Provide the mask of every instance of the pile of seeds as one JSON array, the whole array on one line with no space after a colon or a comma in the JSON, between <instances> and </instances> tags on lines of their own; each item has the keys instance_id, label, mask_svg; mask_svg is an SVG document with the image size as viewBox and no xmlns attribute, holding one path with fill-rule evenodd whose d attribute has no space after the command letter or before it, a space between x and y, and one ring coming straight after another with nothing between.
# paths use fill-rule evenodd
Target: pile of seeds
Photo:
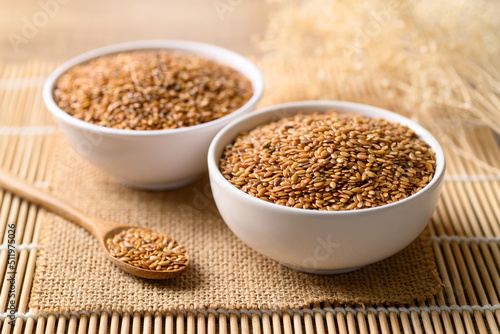
<instances>
[{"instance_id":1,"label":"pile of seeds","mask_svg":"<svg viewBox=\"0 0 500 334\"><path fill-rule=\"evenodd\" d=\"M351 114L343 114L332 111L327 113L299 114L260 126L247 133L239 134L234 143L227 146L220 161L220 169L225 178L239 189L253 196L277 204L298 208L321 210L348 210L374 207L400 200L418 192L430 182L435 170L435 154L428 145L417 137L414 131L405 126L380 119L371 119L363 116Z\"/></svg>"},{"instance_id":2,"label":"pile of seeds","mask_svg":"<svg viewBox=\"0 0 500 334\"><path fill-rule=\"evenodd\" d=\"M229 114L244 105L251 97L253 93L250 81L240 73L229 67L199 56L164 50L146 50L113 54L100 57L70 69L59 78L54 91L54 98L58 106L69 114L84 121L103 126L121 129L144 130L156 130L177 128L191 126L211 121Z\"/></svg>"},{"instance_id":3,"label":"pile of seeds","mask_svg":"<svg viewBox=\"0 0 500 334\"><path fill-rule=\"evenodd\" d=\"M167 235L147 229L137 228L132 228L120 232L112 238L107 239L107 245L111 255L119 260L140 268L161 271L168 271L178 269L187 265L188 259L185 249L174 240Z\"/></svg>"}]
</instances>

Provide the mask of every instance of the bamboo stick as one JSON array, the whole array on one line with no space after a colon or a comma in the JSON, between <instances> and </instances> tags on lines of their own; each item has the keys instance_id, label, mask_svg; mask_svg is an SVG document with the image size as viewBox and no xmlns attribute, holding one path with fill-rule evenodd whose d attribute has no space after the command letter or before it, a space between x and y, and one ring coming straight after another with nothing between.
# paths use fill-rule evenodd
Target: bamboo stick
<instances>
[{"instance_id":1,"label":"bamboo stick","mask_svg":"<svg viewBox=\"0 0 500 334\"><path fill-rule=\"evenodd\" d=\"M354 314L351 312L347 312L345 318L346 318L347 326L349 333L357 333L356 319Z\"/></svg>"},{"instance_id":2,"label":"bamboo stick","mask_svg":"<svg viewBox=\"0 0 500 334\"><path fill-rule=\"evenodd\" d=\"M386 314L384 312L380 311L379 313L378 311L378 321L381 329L381 333L384 334L388 334L390 333L390 329Z\"/></svg>"},{"instance_id":3,"label":"bamboo stick","mask_svg":"<svg viewBox=\"0 0 500 334\"><path fill-rule=\"evenodd\" d=\"M99 318L97 314L93 313L90 316L90 318L88 328L88 333L91 334L96 334L97 332L98 322Z\"/></svg>"},{"instance_id":4,"label":"bamboo stick","mask_svg":"<svg viewBox=\"0 0 500 334\"><path fill-rule=\"evenodd\" d=\"M75 315L71 315L69 321L68 325L68 329L67 333L70 334L76 334L78 329L77 328L78 320L76 316Z\"/></svg>"},{"instance_id":5,"label":"bamboo stick","mask_svg":"<svg viewBox=\"0 0 500 334\"><path fill-rule=\"evenodd\" d=\"M292 319L293 317L293 328L294 330L290 333L301 334L303 333L302 326L302 318L299 313L294 313ZM287 316L290 318L290 315Z\"/></svg>"},{"instance_id":6,"label":"bamboo stick","mask_svg":"<svg viewBox=\"0 0 500 334\"><path fill-rule=\"evenodd\" d=\"M262 316L262 333L265 334L270 334L272 333L271 320L269 315L265 313ZM219 318L219 327L220 325L220 316Z\"/></svg>"},{"instance_id":7,"label":"bamboo stick","mask_svg":"<svg viewBox=\"0 0 500 334\"><path fill-rule=\"evenodd\" d=\"M60 315L57 320L57 326L56 333L59 334L64 334L66 329L66 318L64 315Z\"/></svg>"},{"instance_id":8,"label":"bamboo stick","mask_svg":"<svg viewBox=\"0 0 500 334\"><path fill-rule=\"evenodd\" d=\"M314 315L314 324L315 332L318 334L326 334L325 329L325 320L323 316L320 312L315 312Z\"/></svg>"},{"instance_id":9,"label":"bamboo stick","mask_svg":"<svg viewBox=\"0 0 500 334\"><path fill-rule=\"evenodd\" d=\"M151 334L152 320L152 316L150 312L144 312L143 319L142 329L141 333L146 334ZM140 322L140 317L139 320ZM190 334L192 334L191 332Z\"/></svg>"},{"instance_id":10,"label":"bamboo stick","mask_svg":"<svg viewBox=\"0 0 500 334\"><path fill-rule=\"evenodd\" d=\"M99 322L99 334L107 334L108 330L108 322L109 316L107 312L102 312L100 313Z\"/></svg>"},{"instance_id":11,"label":"bamboo stick","mask_svg":"<svg viewBox=\"0 0 500 334\"><path fill-rule=\"evenodd\" d=\"M37 322L36 330L36 334L40 334L45 333L45 331L46 319L43 317L38 317Z\"/></svg>"},{"instance_id":12,"label":"bamboo stick","mask_svg":"<svg viewBox=\"0 0 500 334\"><path fill-rule=\"evenodd\" d=\"M412 333L412 327L407 313L402 312L399 317L402 325L403 331L405 334L409 334Z\"/></svg>"},{"instance_id":13,"label":"bamboo stick","mask_svg":"<svg viewBox=\"0 0 500 334\"><path fill-rule=\"evenodd\" d=\"M365 333L369 333L364 314L362 312L358 312L356 315L356 319L357 325L361 334Z\"/></svg>"},{"instance_id":14,"label":"bamboo stick","mask_svg":"<svg viewBox=\"0 0 500 334\"><path fill-rule=\"evenodd\" d=\"M423 334L423 330L421 326L419 315L416 311L411 311L410 314L410 319L413 326L414 332L415 333L419 334ZM423 320L426 318L422 317L422 321ZM431 327L431 331L432 329L432 325Z\"/></svg>"},{"instance_id":15,"label":"bamboo stick","mask_svg":"<svg viewBox=\"0 0 500 334\"><path fill-rule=\"evenodd\" d=\"M183 314L179 312L176 317L176 333L184 333L184 316ZM136 333L140 333L138 332L133 332Z\"/></svg>"},{"instance_id":16,"label":"bamboo stick","mask_svg":"<svg viewBox=\"0 0 500 334\"><path fill-rule=\"evenodd\" d=\"M3 322L1 329L1 333L4 334L9 334L11 331L12 325L11 325L9 320L7 319L6 318Z\"/></svg>"},{"instance_id":17,"label":"bamboo stick","mask_svg":"<svg viewBox=\"0 0 500 334\"><path fill-rule=\"evenodd\" d=\"M33 318L28 318L26 321L24 328L22 328L22 324L23 320L21 318L20 321L21 324L19 325L16 323L15 329L19 328L19 332L17 333L14 329L14 334L19 334L21 333L28 334L32 334L34 329L34 325L35 323ZM16 321L17 323L17 318Z\"/></svg>"},{"instance_id":18,"label":"bamboo stick","mask_svg":"<svg viewBox=\"0 0 500 334\"><path fill-rule=\"evenodd\" d=\"M329 311L325 314L327 329L327 333L330 334L337 334L337 331L335 323L335 317L333 313ZM328 303L325 303L325 307L327 308L332 307L332 305Z\"/></svg>"},{"instance_id":19,"label":"bamboo stick","mask_svg":"<svg viewBox=\"0 0 500 334\"><path fill-rule=\"evenodd\" d=\"M397 314L393 312L390 312L389 316L391 325L392 331L393 334L401 333L401 330L399 324L399 319Z\"/></svg>"},{"instance_id":20,"label":"bamboo stick","mask_svg":"<svg viewBox=\"0 0 500 334\"><path fill-rule=\"evenodd\" d=\"M207 327L207 334L216 334L216 322L217 322L215 314L211 313L208 314ZM256 328L254 328L253 331L254 334L256 332ZM167 332L168 334L168 331Z\"/></svg>"},{"instance_id":21,"label":"bamboo stick","mask_svg":"<svg viewBox=\"0 0 500 334\"><path fill-rule=\"evenodd\" d=\"M241 313L240 316L240 320L241 334L249 334L250 332L249 322L248 315L244 313Z\"/></svg>"},{"instance_id":22,"label":"bamboo stick","mask_svg":"<svg viewBox=\"0 0 500 334\"><path fill-rule=\"evenodd\" d=\"M230 329L230 333L233 334L237 334L239 333L238 318L236 314L232 313L229 316ZM188 334L190 334L189 332L188 330Z\"/></svg>"},{"instance_id":23,"label":"bamboo stick","mask_svg":"<svg viewBox=\"0 0 500 334\"><path fill-rule=\"evenodd\" d=\"M198 314L197 325L197 334L206 334L206 328L205 319L206 321L204 314L200 313Z\"/></svg>"},{"instance_id":24,"label":"bamboo stick","mask_svg":"<svg viewBox=\"0 0 500 334\"><path fill-rule=\"evenodd\" d=\"M155 315L154 328L154 334L162 334L163 332L162 326L163 318L161 313L157 312Z\"/></svg>"},{"instance_id":25,"label":"bamboo stick","mask_svg":"<svg viewBox=\"0 0 500 334\"><path fill-rule=\"evenodd\" d=\"M281 328L281 319L278 313L273 313L272 316L273 334L280 334L282 333Z\"/></svg>"},{"instance_id":26,"label":"bamboo stick","mask_svg":"<svg viewBox=\"0 0 500 334\"><path fill-rule=\"evenodd\" d=\"M129 312L125 312L122 314L121 321L121 325L120 334L128 334L130 330L130 319L131 317Z\"/></svg>"},{"instance_id":27,"label":"bamboo stick","mask_svg":"<svg viewBox=\"0 0 500 334\"><path fill-rule=\"evenodd\" d=\"M371 311L368 311L367 313L367 317L368 323L369 333L378 334L379 332L377 324L377 318L375 313Z\"/></svg>"},{"instance_id":28,"label":"bamboo stick","mask_svg":"<svg viewBox=\"0 0 500 334\"><path fill-rule=\"evenodd\" d=\"M304 313L303 317L301 317L299 313L294 313L293 319L294 321L294 329L295 329L294 333L297 334L302 334L302 318L304 322L305 333L308 334L314 334L315 332L313 320L312 315L308 313Z\"/></svg>"},{"instance_id":29,"label":"bamboo stick","mask_svg":"<svg viewBox=\"0 0 500 334\"><path fill-rule=\"evenodd\" d=\"M196 325L194 313L190 312L187 312L186 319L186 333L189 334L195 334L196 332Z\"/></svg>"},{"instance_id":30,"label":"bamboo stick","mask_svg":"<svg viewBox=\"0 0 500 334\"><path fill-rule=\"evenodd\" d=\"M226 334L228 333L227 326L227 318L225 314L219 314L218 324L219 326L219 334ZM183 333L178 331L177 333Z\"/></svg>"},{"instance_id":31,"label":"bamboo stick","mask_svg":"<svg viewBox=\"0 0 500 334\"><path fill-rule=\"evenodd\" d=\"M56 316L52 314L49 314L47 317L47 321L45 329L45 334L53 334L55 329L55 324L57 320Z\"/></svg>"},{"instance_id":32,"label":"bamboo stick","mask_svg":"<svg viewBox=\"0 0 500 334\"><path fill-rule=\"evenodd\" d=\"M168 334L173 334L174 332L174 316L171 312L167 312L165 316L165 333ZM120 334L128 334L128 330L126 331L122 330L122 333ZM214 334L216 333L212 333L210 334Z\"/></svg>"},{"instance_id":33,"label":"bamboo stick","mask_svg":"<svg viewBox=\"0 0 500 334\"><path fill-rule=\"evenodd\" d=\"M89 318L85 315L81 315L78 324L78 334L83 334L87 333L88 324Z\"/></svg>"},{"instance_id":34,"label":"bamboo stick","mask_svg":"<svg viewBox=\"0 0 500 334\"><path fill-rule=\"evenodd\" d=\"M286 334L292 334L293 332L293 328L292 321L291 317L289 313L283 313L283 316L282 314L281 319L277 317L276 323L281 322L282 322L283 333ZM302 327L300 326L299 328L300 332L299 334L302 334Z\"/></svg>"},{"instance_id":35,"label":"bamboo stick","mask_svg":"<svg viewBox=\"0 0 500 334\"><path fill-rule=\"evenodd\" d=\"M252 314L252 334L261 334L261 326L260 319L258 314ZM213 333L208 333L211 334Z\"/></svg>"},{"instance_id":36,"label":"bamboo stick","mask_svg":"<svg viewBox=\"0 0 500 334\"><path fill-rule=\"evenodd\" d=\"M119 322L120 316L118 312L112 312L111 319L110 327L109 330L109 334L118 334L119 330Z\"/></svg>"}]
</instances>

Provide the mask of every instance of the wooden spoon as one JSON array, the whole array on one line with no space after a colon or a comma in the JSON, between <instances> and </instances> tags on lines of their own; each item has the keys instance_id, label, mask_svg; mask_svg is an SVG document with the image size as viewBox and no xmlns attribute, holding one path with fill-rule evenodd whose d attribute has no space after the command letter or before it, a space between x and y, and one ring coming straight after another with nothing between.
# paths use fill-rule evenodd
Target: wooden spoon
<instances>
[{"instance_id":1,"label":"wooden spoon","mask_svg":"<svg viewBox=\"0 0 500 334\"><path fill-rule=\"evenodd\" d=\"M0 187L18 196L36 204L64 218L73 222L89 231L99 242L108 258L117 266L124 271L128 273L142 278L159 280L172 278L182 273L187 267L190 261L187 253L183 254L187 259L185 265L181 266L177 269L167 270L155 270L140 268L122 261L112 256L106 244L106 240L113 237L122 231L132 228L138 228L145 229L142 227L106 221L90 216L81 212L14 175L6 171L0 169Z\"/></svg>"}]
</instances>

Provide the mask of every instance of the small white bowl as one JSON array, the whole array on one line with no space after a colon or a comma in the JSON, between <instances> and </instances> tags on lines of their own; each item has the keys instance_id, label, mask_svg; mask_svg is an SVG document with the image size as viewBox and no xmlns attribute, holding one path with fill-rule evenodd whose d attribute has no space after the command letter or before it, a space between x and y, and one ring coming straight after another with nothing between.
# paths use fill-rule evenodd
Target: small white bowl
<instances>
[{"instance_id":1,"label":"small white bowl","mask_svg":"<svg viewBox=\"0 0 500 334\"><path fill-rule=\"evenodd\" d=\"M210 142L218 131L229 122L254 109L263 92L263 78L257 67L244 57L229 50L215 46L196 42L169 40L152 40L131 42L107 46L80 55L68 61L55 70L46 80L43 90L43 97L45 104L54 117L64 136L80 156L125 184L133 187L145 189L170 189L190 183L207 169L206 156ZM176 50L201 56L228 65L248 78L251 82L254 93L250 100L240 108L228 115L209 122L184 128L161 130L128 130L109 128L89 123L73 117L58 107L53 98L53 92L59 77L72 67L103 55L126 51L140 50L141 49L161 49Z\"/></svg>"},{"instance_id":2,"label":"small white bowl","mask_svg":"<svg viewBox=\"0 0 500 334\"><path fill-rule=\"evenodd\" d=\"M264 255L292 268L306 272L328 274L351 271L386 258L398 252L415 240L424 229L437 205L442 186L445 167L445 159L442 148L433 136L421 126L398 114L374 107L355 103L328 101L305 101L272 106L242 117L224 127L214 138L208 151L208 163L210 180L214 198L221 216L232 231L245 243ZM346 211L321 211L293 208L272 203L253 197L235 187L224 178L219 169L219 161L226 145L231 144L240 132L248 131L262 124L299 113L326 112L334 109L341 113L352 113L359 114L372 118L382 118L408 126L436 152L436 169L433 179L427 186L417 193L397 202L377 207Z\"/></svg>"}]
</instances>

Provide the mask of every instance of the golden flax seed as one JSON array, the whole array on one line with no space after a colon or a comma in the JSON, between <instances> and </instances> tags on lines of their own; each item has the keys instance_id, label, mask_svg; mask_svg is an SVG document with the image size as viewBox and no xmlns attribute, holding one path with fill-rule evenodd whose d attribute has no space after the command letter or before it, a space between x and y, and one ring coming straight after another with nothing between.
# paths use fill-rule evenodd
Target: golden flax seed
<instances>
[{"instance_id":1,"label":"golden flax seed","mask_svg":"<svg viewBox=\"0 0 500 334\"><path fill-rule=\"evenodd\" d=\"M229 114L242 106L249 100L253 93L250 81L240 73L229 67L199 56L165 50L145 50L118 53L99 57L70 69L59 78L54 91L54 100L60 108L74 117L84 121L102 126L120 129L143 130L157 130L187 127L211 121Z\"/></svg>"},{"instance_id":2,"label":"golden flax seed","mask_svg":"<svg viewBox=\"0 0 500 334\"><path fill-rule=\"evenodd\" d=\"M137 228L132 228L120 232L112 238L107 239L107 245L111 255L119 260L137 267L146 269L166 271L179 268L187 265L188 259L185 249L167 235L147 229Z\"/></svg>"},{"instance_id":3,"label":"golden flax seed","mask_svg":"<svg viewBox=\"0 0 500 334\"><path fill-rule=\"evenodd\" d=\"M253 196L274 203L297 208L334 211L341 210L354 210L373 207L395 202L412 195L425 187L432 179L436 167L435 154L429 146L424 142L408 127L381 119L372 119L359 115L339 113L332 111L328 113L300 114L257 127L249 132L240 134L233 143L226 147L220 160L220 169L225 178L235 186Z\"/></svg>"}]
</instances>

